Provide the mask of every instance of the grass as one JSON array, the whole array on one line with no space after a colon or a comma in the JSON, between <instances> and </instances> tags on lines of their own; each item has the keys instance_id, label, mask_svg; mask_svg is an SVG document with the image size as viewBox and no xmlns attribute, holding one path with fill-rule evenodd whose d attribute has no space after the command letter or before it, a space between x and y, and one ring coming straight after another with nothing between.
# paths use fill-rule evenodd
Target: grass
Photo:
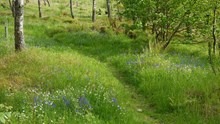
<instances>
[{"instance_id":1,"label":"grass","mask_svg":"<svg viewBox=\"0 0 220 124\"><path fill-rule=\"evenodd\" d=\"M91 35L82 32L77 34L83 34L77 39L81 39L87 35L87 39L98 37L98 33L92 33L90 28L91 24L86 25L85 28L76 29L79 22L66 17L62 18L56 17L46 18L36 22L36 16L33 16L33 13L27 13L25 17L25 38L28 50L20 53L14 53L12 31L9 31L11 37L6 41L2 39L0 47L2 51L1 54L0 80L1 88L1 114L0 121L8 123L82 123L145 123L145 115L136 112L136 110L130 108L131 97L129 91L124 89L124 87L119 80L115 78L106 64L104 64L97 60L74 51L68 47L68 43L60 45L62 43L57 43L58 35L62 33L65 34L78 30L90 31ZM61 25L58 27L54 27L50 21ZM9 17L9 22L12 23L12 18ZM32 9L35 11L37 10L30 7L25 9ZM71 23L64 23L67 21L71 21ZM11 30L13 25L9 25Z\"/></svg>"},{"instance_id":2,"label":"grass","mask_svg":"<svg viewBox=\"0 0 220 124\"><path fill-rule=\"evenodd\" d=\"M185 119L189 121L187 123L219 123L219 112L220 108L219 103L219 77L213 74L207 63L204 59L198 58L195 56L179 54L154 54L144 53L146 54L138 55L122 56L114 57L112 60L113 65L120 69L122 73L126 75L131 84L138 88L141 93L146 96L151 104L151 106L155 108L158 113L163 113L162 116L169 116L164 118L176 118L177 122L172 121L168 123L185 123Z\"/></svg>"},{"instance_id":3,"label":"grass","mask_svg":"<svg viewBox=\"0 0 220 124\"><path fill-rule=\"evenodd\" d=\"M67 52L58 52L37 48L29 48L29 50L18 54L14 54L1 58L1 72L1 85L4 90L1 90L1 102L5 105L13 107L11 111L10 123L40 123L44 122L48 123L52 122L63 123L102 123L106 122L111 123L137 123L138 120L133 119L131 109L127 108L127 100L130 99L127 91L123 90L123 86L109 71L105 64L103 64L93 59L86 57L74 52L71 53Z\"/></svg>"},{"instance_id":4,"label":"grass","mask_svg":"<svg viewBox=\"0 0 220 124\"><path fill-rule=\"evenodd\" d=\"M107 25L105 17L100 16L95 24L90 22L89 11L73 20L67 14L69 8L63 8L62 13L59 9L59 4L54 4L55 7L43 7L45 15L41 20L37 16L37 6L32 3L25 7L26 11L25 20L25 38L28 49L20 53L14 53L13 40L13 20L10 16L10 10L0 8L0 13L8 14L9 24L9 39L7 40L1 36L0 43L0 122L11 123L96 123L168 123L181 124L187 123L191 124L200 123L216 124L219 123L220 103L220 80L219 76L212 73L207 57L207 49L205 44L198 44L194 45L186 44L171 44L168 50L163 53L149 52L143 50L143 42L139 43L139 39L133 40L122 34L116 35ZM107 29L106 33L100 33L100 29L104 25ZM219 68L219 58L216 57L215 67ZM5 18L0 18L1 25L4 25ZM75 10L77 14L84 10L79 8ZM4 34L1 27L1 34ZM95 26L95 31L91 28ZM87 5L82 3L81 6Z\"/></svg>"}]
</instances>

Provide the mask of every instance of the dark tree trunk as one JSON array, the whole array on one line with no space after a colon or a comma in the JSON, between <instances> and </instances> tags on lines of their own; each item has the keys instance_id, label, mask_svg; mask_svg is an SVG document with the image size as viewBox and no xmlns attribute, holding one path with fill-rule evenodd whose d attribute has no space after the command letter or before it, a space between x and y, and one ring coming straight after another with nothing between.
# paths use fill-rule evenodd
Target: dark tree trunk
<instances>
[{"instance_id":1,"label":"dark tree trunk","mask_svg":"<svg viewBox=\"0 0 220 124\"><path fill-rule=\"evenodd\" d=\"M15 14L14 7L14 0L12 0L12 3L11 0L9 0L9 2L10 8L12 12L12 16L14 17L14 12Z\"/></svg>"},{"instance_id":2,"label":"dark tree trunk","mask_svg":"<svg viewBox=\"0 0 220 124\"><path fill-rule=\"evenodd\" d=\"M39 14L40 19L42 17L41 6L40 0L38 0L38 4Z\"/></svg>"},{"instance_id":3,"label":"dark tree trunk","mask_svg":"<svg viewBox=\"0 0 220 124\"><path fill-rule=\"evenodd\" d=\"M96 18L96 0L93 0L93 4L91 5L93 5L92 10L92 21L95 22Z\"/></svg>"},{"instance_id":4,"label":"dark tree trunk","mask_svg":"<svg viewBox=\"0 0 220 124\"><path fill-rule=\"evenodd\" d=\"M213 16L214 14L212 25L213 25L212 29L213 43L213 52L215 56L216 50L216 46L217 42L216 35L216 14L217 6L215 6L213 10Z\"/></svg>"},{"instance_id":5,"label":"dark tree trunk","mask_svg":"<svg viewBox=\"0 0 220 124\"><path fill-rule=\"evenodd\" d=\"M220 57L220 42L218 42L218 45L219 55Z\"/></svg>"},{"instance_id":6,"label":"dark tree trunk","mask_svg":"<svg viewBox=\"0 0 220 124\"><path fill-rule=\"evenodd\" d=\"M165 50L168 46L175 35L178 31L184 21L186 16L188 13L189 12L185 12L181 19L180 20L179 24L177 26L174 30L170 37L168 38L167 42L163 45L162 50Z\"/></svg>"},{"instance_id":7,"label":"dark tree trunk","mask_svg":"<svg viewBox=\"0 0 220 124\"><path fill-rule=\"evenodd\" d=\"M173 32L165 44L162 48L164 51L166 49L175 35L178 31L183 22L182 20L174 30Z\"/></svg>"},{"instance_id":8,"label":"dark tree trunk","mask_svg":"<svg viewBox=\"0 0 220 124\"><path fill-rule=\"evenodd\" d=\"M151 30L151 34L155 34L156 26L156 25L153 21L152 29Z\"/></svg>"},{"instance_id":9,"label":"dark tree trunk","mask_svg":"<svg viewBox=\"0 0 220 124\"><path fill-rule=\"evenodd\" d=\"M46 0L47 3L50 8L50 4L49 0Z\"/></svg>"},{"instance_id":10,"label":"dark tree trunk","mask_svg":"<svg viewBox=\"0 0 220 124\"><path fill-rule=\"evenodd\" d=\"M5 24L5 39L8 39L8 19L6 19Z\"/></svg>"},{"instance_id":11,"label":"dark tree trunk","mask_svg":"<svg viewBox=\"0 0 220 124\"><path fill-rule=\"evenodd\" d=\"M208 52L209 58L209 62L211 66L213 72L216 76L216 71L214 65L212 55L212 43L210 41L208 44Z\"/></svg>"},{"instance_id":12,"label":"dark tree trunk","mask_svg":"<svg viewBox=\"0 0 220 124\"><path fill-rule=\"evenodd\" d=\"M44 2L45 7L47 4L50 8L50 4L49 0L43 0Z\"/></svg>"},{"instance_id":13,"label":"dark tree trunk","mask_svg":"<svg viewBox=\"0 0 220 124\"><path fill-rule=\"evenodd\" d=\"M9 1L9 6L11 9L12 5L11 0L7 0Z\"/></svg>"},{"instance_id":14,"label":"dark tree trunk","mask_svg":"<svg viewBox=\"0 0 220 124\"><path fill-rule=\"evenodd\" d=\"M110 0L107 0L107 6L108 18L111 18L111 11L110 4Z\"/></svg>"},{"instance_id":15,"label":"dark tree trunk","mask_svg":"<svg viewBox=\"0 0 220 124\"><path fill-rule=\"evenodd\" d=\"M43 0L45 7L46 5L46 0Z\"/></svg>"},{"instance_id":16,"label":"dark tree trunk","mask_svg":"<svg viewBox=\"0 0 220 124\"><path fill-rule=\"evenodd\" d=\"M72 0L70 0L70 10L71 16L74 20L73 8L72 4L73 6Z\"/></svg>"},{"instance_id":17,"label":"dark tree trunk","mask_svg":"<svg viewBox=\"0 0 220 124\"><path fill-rule=\"evenodd\" d=\"M23 29L24 13L24 0L15 0L15 13L14 24L14 28L15 44L15 49L16 51L20 51L24 49L25 47L24 34Z\"/></svg>"}]
</instances>

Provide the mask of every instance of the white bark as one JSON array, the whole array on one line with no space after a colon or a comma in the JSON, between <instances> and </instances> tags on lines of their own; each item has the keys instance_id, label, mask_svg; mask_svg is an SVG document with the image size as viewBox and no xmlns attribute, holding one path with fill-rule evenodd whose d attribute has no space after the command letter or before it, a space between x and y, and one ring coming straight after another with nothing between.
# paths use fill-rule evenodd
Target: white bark
<instances>
[{"instance_id":1,"label":"white bark","mask_svg":"<svg viewBox=\"0 0 220 124\"><path fill-rule=\"evenodd\" d=\"M15 12L14 25L14 29L15 43L15 47L16 51L20 51L25 48L24 34L23 29L24 13L24 0L15 0Z\"/></svg>"}]
</instances>

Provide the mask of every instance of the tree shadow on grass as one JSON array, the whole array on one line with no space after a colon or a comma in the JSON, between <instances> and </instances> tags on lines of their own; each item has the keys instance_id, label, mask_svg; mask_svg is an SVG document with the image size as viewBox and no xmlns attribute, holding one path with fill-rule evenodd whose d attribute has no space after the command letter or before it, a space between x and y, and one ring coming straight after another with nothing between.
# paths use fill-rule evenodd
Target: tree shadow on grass
<instances>
[{"instance_id":1,"label":"tree shadow on grass","mask_svg":"<svg viewBox=\"0 0 220 124\"><path fill-rule=\"evenodd\" d=\"M45 47L54 49L58 51L66 51L70 49L73 50L90 57L95 58L101 61L106 61L108 57L115 56L121 54L134 53L138 49L132 46L132 40L126 37L127 36L119 35L120 36L115 35L101 34L97 32L66 32L64 33L59 33L54 35L53 38L47 40L43 42L38 42L33 44L33 45L37 45L41 47Z\"/></svg>"}]
</instances>

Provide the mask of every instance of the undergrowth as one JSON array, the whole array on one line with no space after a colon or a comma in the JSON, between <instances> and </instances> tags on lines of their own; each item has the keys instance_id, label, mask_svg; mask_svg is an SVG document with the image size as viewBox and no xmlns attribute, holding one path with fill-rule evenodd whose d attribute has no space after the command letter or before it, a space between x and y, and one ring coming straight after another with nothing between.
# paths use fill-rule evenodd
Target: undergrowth
<instances>
[{"instance_id":1,"label":"undergrowth","mask_svg":"<svg viewBox=\"0 0 220 124\"><path fill-rule=\"evenodd\" d=\"M220 108L220 79L218 75L214 75L209 65L206 44L171 44L168 50L162 53L146 50L145 43L149 43L144 38L140 37L135 40L129 38L122 34L116 34L110 27L103 16L98 16L97 23L91 23L90 12L83 9L90 5L82 1L83 6L76 8L77 18L73 20L67 15L68 9L58 5L54 4L54 7L43 6L43 18L39 19L36 14L37 12L37 6L32 4L26 6L25 25L25 39L27 48L24 52L18 53L14 53L13 38L13 19L8 9L1 9L1 15L8 15L9 25L9 38L5 39L1 34L0 44L0 122L5 123L127 123L143 123L147 121L137 115L137 111L130 108L131 97L126 89L124 89L124 85L136 88L139 94L145 96L151 109L154 110L152 116L166 123L182 124L189 123L193 124L198 123L216 124L220 122L219 118ZM109 68L114 68L125 80L121 81L115 77ZM219 56L215 57L215 67L219 70ZM4 26L5 18L0 18L1 25ZM103 27L107 28L103 34L100 29ZM2 27L0 31L4 34Z\"/></svg>"}]
</instances>

